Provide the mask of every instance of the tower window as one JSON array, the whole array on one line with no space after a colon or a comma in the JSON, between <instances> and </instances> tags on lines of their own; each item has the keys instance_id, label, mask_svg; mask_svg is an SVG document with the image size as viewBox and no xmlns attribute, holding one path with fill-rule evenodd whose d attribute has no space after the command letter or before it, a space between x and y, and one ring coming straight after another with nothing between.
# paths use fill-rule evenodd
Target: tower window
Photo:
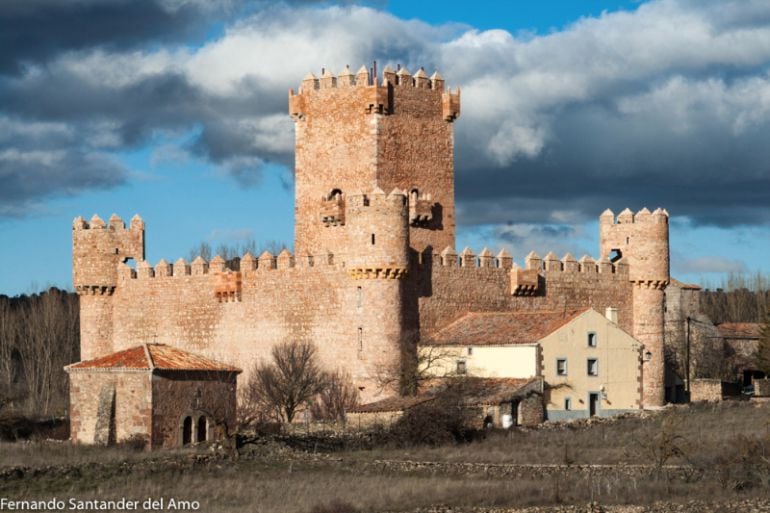
<instances>
[{"instance_id":1,"label":"tower window","mask_svg":"<svg viewBox=\"0 0 770 513\"><path fill-rule=\"evenodd\" d=\"M375 234L372 233L371 236L371 244L374 245L375 245Z\"/></svg>"},{"instance_id":2,"label":"tower window","mask_svg":"<svg viewBox=\"0 0 770 513\"><path fill-rule=\"evenodd\" d=\"M357 308L362 308L363 301L362 292L362 287L358 285L357 290Z\"/></svg>"},{"instance_id":3,"label":"tower window","mask_svg":"<svg viewBox=\"0 0 770 513\"><path fill-rule=\"evenodd\" d=\"M363 328L359 327L357 331L358 337L358 350L360 354L363 350Z\"/></svg>"}]
</instances>

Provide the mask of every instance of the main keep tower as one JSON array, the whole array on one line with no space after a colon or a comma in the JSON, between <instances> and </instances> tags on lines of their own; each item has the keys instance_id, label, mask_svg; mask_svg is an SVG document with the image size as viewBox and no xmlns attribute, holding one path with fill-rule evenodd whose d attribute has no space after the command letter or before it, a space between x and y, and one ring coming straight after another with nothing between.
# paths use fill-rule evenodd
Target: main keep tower
<instances>
[{"instance_id":1,"label":"main keep tower","mask_svg":"<svg viewBox=\"0 0 770 513\"><path fill-rule=\"evenodd\" d=\"M420 253L429 248L439 250L455 244L454 174L453 155L453 122L460 114L460 92L446 91L443 78L437 73L429 77L422 68L412 75L403 67L394 72L390 67L384 68L381 80L374 69L360 68L355 76L347 66L337 77L325 70L318 79L311 73L304 78L298 93L289 92L289 112L296 123L296 144L295 251L298 256L319 254L330 251L344 258L358 245L346 214L346 203L352 196L378 189L388 194L398 188L407 198L410 247Z\"/></svg>"}]
</instances>

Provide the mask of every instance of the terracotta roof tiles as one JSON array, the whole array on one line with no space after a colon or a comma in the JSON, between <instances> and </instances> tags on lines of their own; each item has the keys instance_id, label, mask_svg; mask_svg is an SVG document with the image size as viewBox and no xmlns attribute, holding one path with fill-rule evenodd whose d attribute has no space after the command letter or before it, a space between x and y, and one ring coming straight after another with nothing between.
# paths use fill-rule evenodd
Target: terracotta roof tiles
<instances>
[{"instance_id":1,"label":"terracotta roof tiles","mask_svg":"<svg viewBox=\"0 0 770 513\"><path fill-rule=\"evenodd\" d=\"M67 366L67 370L107 369L156 370L177 371L209 371L242 372L239 368L170 346L163 344L144 344L94 359L75 363Z\"/></svg>"},{"instance_id":2,"label":"terracotta roof tiles","mask_svg":"<svg viewBox=\"0 0 770 513\"><path fill-rule=\"evenodd\" d=\"M512 312L470 312L443 328L432 334L421 342L425 345L495 345L532 344L563 326L589 309L578 310Z\"/></svg>"}]
</instances>

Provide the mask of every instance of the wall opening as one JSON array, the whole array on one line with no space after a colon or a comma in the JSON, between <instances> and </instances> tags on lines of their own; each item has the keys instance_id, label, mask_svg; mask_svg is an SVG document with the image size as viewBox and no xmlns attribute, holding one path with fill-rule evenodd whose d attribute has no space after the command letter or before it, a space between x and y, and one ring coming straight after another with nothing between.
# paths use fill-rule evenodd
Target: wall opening
<instances>
[{"instance_id":1,"label":"wall opening","mask_svg":"<svg viewBox=\"0 0 770 513\"><path fill-rule=\"evenodd\" d=\"M556 362L556 374L559 376L566 376L567 374L567 361L566 357L561 359L557 359Z\"/></svg>"},{"instance_id":2,"label":"wall opening","mask_svg":"<svg viewBox=\"0 0 770 513\"><path fill-rule=\"evenodd\" d=\"M371 236L371 244L374 245L375 245L375 234L372 233Z\"/></svg>"},{"instance_id":3,"label":"wall opening","mask_svg":"<svg viewBox=\"0 0 770 513\"><path fill-rule=\"evenodd\" d=\"M189 445L192 441L192 428L193 422L191 416L184 417L182 428L182 445L184 446Z\"/></svg>"},{"instance_id":4,"label":"wall opening","mask_svg":"<svg viewBox=\"0 0 770 513\"><path fill-rule=\"evenodd\" d=\"M363 302L363 298L362 287L358 285L356 293L357 294L356 301L356 305L358 309L362 308Z\"/></svg>"},{"instance_id":5,"label":"wall opening","mask_svg":"<svg viewBox=\"0 0 770 513\"><path fill-rule=\"evenodd\" d=\"M590 376L598 376L599 372L598 359L593 358L589 358L587 361L587 374Z\"/></svg>"},{"instance_id":6,"label":"wall opening","mask_svg":"<svg viewBox=\"0 0 770 513\"><path fill-rule=\"evenodd\" d=\"M589 393L589 417L593 417L597 415L599 406L599 393Z\"/></svg>"},{"instance_id":7,"label":"wall opening","mask_svg":"<svg viewBox=\"0 0 770 513\"><path fill-rule=\"evenodd\" d=\"M622 253L620 249L612 249L609 255L609 258L612 263L614 263L618 261L622 258Z\"/></svg>"},{"instance_id":8,"label":"wall opening","mask_svg":"<svg viewBox=\"0 0 770 513\"><path fill-rule=\"evenodd\" d=\"M207 439L207 432L208 424L207 419L204 415L198 418L197 427L197 442L205 442Z\"/></svg>"},{"instance_id":9,"label":"wall opening","mask_svg":"<svg viewBox=\"0 0 770 513\"><path fill-rule=\"evenodd\" d=\"M460 375L464 375L467 373L467 369L466 362L463 360L458 360L456 363L456 374Z\"/></svg>"},{"instance_id":10,"label":"wall opening","mask_svg":"<svg viewBox=\"0 0 770 513\"><path fill-rule=\"evenodd\" d=\"M597 336L595 332L588 332L587 337L587 343L589 347L597 347Z\"/></svg>"}]
</instances>

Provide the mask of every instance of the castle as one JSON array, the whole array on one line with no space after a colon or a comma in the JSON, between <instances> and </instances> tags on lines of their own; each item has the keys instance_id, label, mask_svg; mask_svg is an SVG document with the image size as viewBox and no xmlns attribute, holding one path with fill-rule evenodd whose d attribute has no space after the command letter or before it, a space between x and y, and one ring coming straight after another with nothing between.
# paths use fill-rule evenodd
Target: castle
<instances>
[{"instance_id":1,"label":"castle","mask_svg":"<svg viewBox=\"0 0 770 513\"><path fill-rule=\"evenodd\" d=\"M607 209L600 217L600 258L529 254L520 267L506 251L455 251L454 154L453 124L460 115L460 91L449 90L438 72L429 77L422 68L412 76L405 68L385 68L380 77L374 69L360 68L355 74L347 67L339 74L306 75L298 92L289 91L289 111L296 128L295 236L293 253L245 255L236 263L220 259L149 263L144 260L144 221L136 215L128 226L114 214L106 223L96 216L89 221L77 217L73 226L73 272L81 307L81 359L88 360L140 344L160 343L243 367L245 380L254 361L268 357L273 344L298 339L315 343L323 365L349 371L365 402L392 392L377 386L377 377L383 369L401 366L401 352L468 312L547 311L592 307L601 312L608 308L617 309L617 324L644 345L645 357L640 407L656 407L664 404L664 290L669 281L668 213L664 210L613 213ZM136 261L135 269L126 264L129 258Z\"/></svg>"}]
</instances>

